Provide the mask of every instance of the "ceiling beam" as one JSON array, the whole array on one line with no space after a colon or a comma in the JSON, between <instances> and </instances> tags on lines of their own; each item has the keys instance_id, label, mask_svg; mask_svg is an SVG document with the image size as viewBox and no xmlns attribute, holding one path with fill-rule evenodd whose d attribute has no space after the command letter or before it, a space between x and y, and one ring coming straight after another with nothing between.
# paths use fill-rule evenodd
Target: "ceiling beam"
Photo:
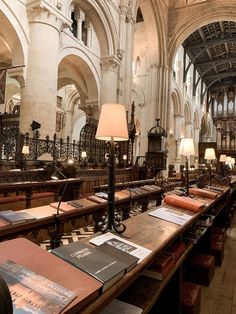
<instances>
[{"instance_id":1,"label":"ceiling beam","mask_svg":"<svg viewBox=\"0 0 236 314\"><path fill-rule=\"evenodd\" d=\"M185 47L185 49L189 50L201 48L208 48L212 46L228 43L236 42L236 35L234 35L230 37L220 37L216 39L209 40L205 40L200 43L193 44L189 43Z\"/></svg>"},{"instance_id":2,"label":"ceiling beam","mask_svg":"<svg viewBox=\"0 0 236 314\"><path fill-rule=\"evenodd\" d=\"M199 66L203 66L212 65L210 66L218 65L222 64L226 62L236 62L236 56L232 57L228 57L230 56L220 59L217 59L199 62L195 62L195 64L197 67Z\"/></svg>"},{"instance_id":3,"label":"ceiling beam","mask_svg":"<svg viewBox=\"0 0 236 314\"><path fill-rule=\"evenodd\" d=\"M236 75L236 71L232 71L230 72L222 72L218 74L210 75L206 75L202 77L204 80L209 79L217 79L215 80L220 79L226 77L235 77Z\"/></svg>"}]
</instances>

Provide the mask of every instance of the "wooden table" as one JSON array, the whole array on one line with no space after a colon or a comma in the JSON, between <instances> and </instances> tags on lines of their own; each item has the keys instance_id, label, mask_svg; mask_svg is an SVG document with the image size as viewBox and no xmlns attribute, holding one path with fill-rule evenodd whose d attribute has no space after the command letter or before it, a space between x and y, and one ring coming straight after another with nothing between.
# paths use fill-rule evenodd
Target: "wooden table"
<instances>
[{"instance_id":1,"label":"wooden table","mask_svg":"<svg viewBox=\"0 0 236 314\"><path fill-rule=\"evenodd\" d=\"M28 212L38 217L38 219L34 221L22 223L15 225L10 225L0 219L0 241L13 238L22 235L38 243L42 242L44 240L49 238L50 232L54 227L55 217L58 203L54 203L53 207L49 205L32 208L28 208ZM100 204L90 201L85 198L79 200L85 206L79 209L67 204L67 202L62 202L60 208L60 229L61 233L73 231L71 230L78 228L79 222L78 220L85 216L93 215L94 227L96 233L98 230L98 224L101 220L102 215L105 213L107 206L107 202ZM128 219L130 208L130 202L141 202L143 211L147 210L147 206L150 198L155 198L157 205L161 205L162 195L162 190L158 188L156 189L158 190L149 192L144 191L143 194L131 196L127 195L126 197L118 199L115 203L116 209L123 211L123 219Z\"/></svg>"},{"instance_id":2,"label":"wooden table","mask_svg":"<svg viewBox=\"0 0 236 314\"><path fill-rule=\"evenodd\" d=\"M175 240L181 238L184 231L194 224L200 215L213 212L218 216L227 206L230 194L230 189L225 189L225 192L220 195L215 200L203 199L208 205L198 213L184 211L193 217L188 222L181 226L167 221L152 217L145 212L133 218L126 220L127 230L121 235L126 239L151 250L151 253L133 269L122 277L119 281L88 305L76 313L90 314L97 313L101 310L115 298L123 292L127 301L142 308L147 314L173 276L177 275L178 280L181 281L181 273L180 269L183 262L192 249L194 244L188 246L185 252L176 264L166 279L158 281L142 276L142 271L150 265L155 259L159 253ZM176 306L174 314L181 314L180 303L180 294L181 284L179 281L176 289L176 300L171 299L171 302ZM47 263L48 262L44 261L44 268L38 266L32 261L28 261L26 266L41 274ZM18 250L18 260L25 260L23 251ZM76 214L76 211L69 211L61 215L61 219L69 214L72 215ZM60 277L60 272L57 272L58 282L62 282L62 277ZM71 313L70 306L62 313ZM73 303L73 306L80 308L79 304ZM56 281L56 277L52 278L48 277ZM89 238L83 241L88 242ZM100 235L98 233L93 236ZM67 278L70 278L69 273Z\"/></svg>"},{"instance_id":3,"label":"wooden table","mask_svg":"<svg viewBox=\"0 0 236 314\"><path fill-rule=\"evenodd\" d=\"M54 192L55 193L55 197L57 200L58 195L63 187L64 187L67 182L68 186L68 191L70 191L70 199L76 198L79 197L78 192L80 189L81 185L83 182L83 180L79 178L69 178L67 179L54 180L40 181L28 181L8 183L1 183L0 186L0 193L9 192L23 191L25 195L26 199L26 203L25 208L31 208L31 202L34 189L35 190L39 189L43 189L50 192Z\"/></svg>"}]
</instances>

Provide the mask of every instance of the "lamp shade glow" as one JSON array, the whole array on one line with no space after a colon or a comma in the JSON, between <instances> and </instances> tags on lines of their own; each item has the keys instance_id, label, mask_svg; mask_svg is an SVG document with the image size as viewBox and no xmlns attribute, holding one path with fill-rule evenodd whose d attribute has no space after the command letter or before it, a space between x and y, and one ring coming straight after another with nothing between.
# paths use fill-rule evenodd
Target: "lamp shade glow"
<instances>
[{"instance_id":1,"label":"lamp shade glow","mask_svg":"<svg viewBox=\"0 0 236 314\"><path fill-rule=\"evenodd\" d=\"M81 153L81 157L84 158L88 157L87 156L86 151L82 151Z\"/></svg>"},{"instance_id":2,"label":"lamp shade glow","mask_svg":"<svg viewBox=\"0 0 236 314\"><path fill-rule=\"evenodd\" d=\"M225 154L221 154L220 156L220 160L218 161L222 162L226 162L226 155Z\"/></svg>"},{"instance_id":3,"label":"lamp shade glow","mask_svg":"<svg viewBox=\"0 0 236 314\"><path fill-rule=\"evenodd\" d=\"M115 141L124 141L128 140L128 132L126 114L125 107L120 104L112 103L110 104L104 104L102 107L100 117L96 134L96 139L101 140L108 140L108 141L112 139Z\"/></svg>"},{"instance_id":4,"label":"lamp shade glow","mask_svg":"<svg viewBox=\"0 0 236 314\"><path fill-rule=\"evenodd\" d=\"M231 162L234 166L235 162L235 158L231 158Z\"/></svg>"},{"instance_id":5,"label":"lamp shade glow","mask_svg":"<svg viewBox=\"0 0 236 314\"><path fill-rule=\"evenodd\" d=\"M22 150L22 154L27 155L25 154L29 154L29 146L27 145L23 145Z\"/></svg>"},{"instance_id":6,"label":"lamp shade glow","mask_svg":"<svg viewBox=\"0 0 236 314\"><path fill-rule=\"evenodd\" d=\"M123 160L127 160L127 155L123 155Z\"/></svg>"},{"instance_id":7,"label":"lamp shade glow","mask_svg":"<svg viewBox=\"0 0 236 314\"><path fill-rule=\"evenodd\" d=\"M230 156L226 156L226 162L231 162L231 157Z\"/></svg>"},{"instance_id":8,"label":"lamp shade glow","mask_svg":"<svg viewBox=\"0 0 236 314\"><path fill-rule=\"evenodd\" d=\"M214 148L206 148L205 153L204 159L211 160L216 159L215 151Z\"/></svg>"},{"instance_id":9,"label":"lamp shade glow","mask_svg":"<svg viewBox=\"0 0 236 314\"><path fill-rule=\"evenodd\" d=\"M195 151L193 139L191 138L182 138L181 141L180 145L179 154L182 155L186 156L195 155Z\"/></svg>"}]
</instances>

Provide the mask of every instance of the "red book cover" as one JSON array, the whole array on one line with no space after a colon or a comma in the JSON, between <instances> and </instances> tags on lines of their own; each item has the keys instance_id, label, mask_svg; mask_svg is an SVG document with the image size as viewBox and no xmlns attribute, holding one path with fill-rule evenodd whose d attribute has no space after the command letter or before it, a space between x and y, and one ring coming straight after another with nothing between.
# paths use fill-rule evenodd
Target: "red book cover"
<instances>
[{"instance_id":1,"label":"red book cover","mask_svg":"<svg viewBox=\"0 0 236 314\"><path fill-rule=\"evenodd\" d=\"M177 207L195 212L198 212L203 209L204 205L202 202L186 197L176 195L172 194L169 194L164 197L164 202L167 204Z\"/></svg>"}]
</instances>

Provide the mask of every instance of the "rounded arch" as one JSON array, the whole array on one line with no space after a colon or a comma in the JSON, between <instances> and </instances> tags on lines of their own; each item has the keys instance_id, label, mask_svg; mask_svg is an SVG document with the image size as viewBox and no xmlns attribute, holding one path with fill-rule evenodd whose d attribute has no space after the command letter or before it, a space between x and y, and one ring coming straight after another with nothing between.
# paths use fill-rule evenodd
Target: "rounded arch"
<instances>
[{"instance_id":1,"label":"rounded arch","mask_svg":"<svg viewBox=\"0 0 236 314\"><path fill-rule=\"evenodd\" d=\"M194 125L194 129L199 129L200 128L200 124L199 115L196 109L194 112L194 120L193 118Z\"/></svg>"},{"instance_id":2,"label":"rounded arch","mask_svg":"<svg viewBox=\"0 0 236 314\"><path fill-rule=\"evenodd\" d=\"M95 67L91 61L83 52L76 48L69 47L65 47L59 52L58 81L58 89L62 88L62 87L67 85L74 84L78 90L82 99L85 101L98 102L100 94L99 85L100 87L100 78L97 71Z\"/></svg>"},{"instance_id":3,"label":"rounded arch","mask_svg":"<svg viewBox=\"0 0 236 314\"><path fill-rule=\"evenodd\" d=\"M214 3L214 11L208 3L204 3L198 6L198 10L192 13L191 15L187 15L185 19L183 18L179 19L179 24L174 26L173 33L170 37L169 41L168 58L168 65L172 67L172 62L173 64L174 57L177 52L179 47L188 36L198 29L205 25L212 23L216 21L232 21L236 22L236 17L235 4L226 4L225 2L222 4L218 3ZM201 13L204 9L204 14ZM172 30L169 31L172 32Z\"/></svg>"},{"instance_id":4,"label":"rounded arch","mask_svg":"<svg viewBox=\"0 0 236 314\"><path fill-rule=\"evenodd\" d=\"M101 1L93 0L88 0L84 1L76 0L69 0L65 6L64 9L65 14L68 16L70 15L70 9L72 4L77 5L86 13L87 13L96 31L97 36L100 44L101 50L101 56L106 57L112 55L116 55L117 50L118 46L118 33L111 13L105 0L99 0Z\"/></svg>"},{"instance_id":5,"label":"rounded arch","mask_svg":"<svg viewBox=\"0 0 236 314\"><path fill-rule=\"evenodd\" d=\"M173 107L174 115L181 115L181 99L179 91L176 89L174 89L171 93L171 99Z\"/></svg>"},{"instance_id":6,"label":"rounded arch","mask_svg":"<svg viewBox=\"0 0 236 314\"><path fill-rule=\"evenodd\" d=\"M191 123L192 119L191 114L191 110L190 105L187 101L184 106L184 117L185 125Z\"/></svg>"},{"instance_id":7,"label":"rounded arch","mask_svg":"<svg viewBox=\"0 0 236 314\"><path fill-rule=\"evenodd\" d=\"M0 42L7 46L8 50L8 55L10 58L12 65L25 65L25 63L29 41L29 37L20 21L14 11L10 7L6 0L2 0L0 3Z\"/></svg>"},{"instance_id":8,"label":"rounded arch","mask_svg":"<svg viewBox=\"0 0 236 314\"><path fill-rule=\"evenodd\" d=\"M137 83L133 82L132 91L132 101L134 101L137 106L138 104L141 108L144 104L145 106L145 95L143 90L142 87L140 87Z\"/></svg>"}]
</instances>

